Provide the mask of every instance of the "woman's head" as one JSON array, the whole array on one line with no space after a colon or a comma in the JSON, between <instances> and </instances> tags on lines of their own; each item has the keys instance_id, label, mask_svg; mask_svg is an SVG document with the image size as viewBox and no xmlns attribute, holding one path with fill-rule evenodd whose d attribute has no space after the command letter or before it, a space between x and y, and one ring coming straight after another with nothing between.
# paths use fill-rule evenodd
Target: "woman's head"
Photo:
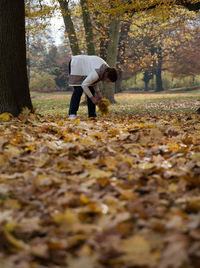
<instances>
[{"instance_id":1,"label":"woman's head","mask_svg":"<svg viewBox=\"0 0 200 268\"><path fill-rule=\"evenodd\" d=\"M108 67L105 71L104 75L103 80L107 82L115 82L117 80L118 76L117 70L114 68Z\"/></svg>"}]
</instances>

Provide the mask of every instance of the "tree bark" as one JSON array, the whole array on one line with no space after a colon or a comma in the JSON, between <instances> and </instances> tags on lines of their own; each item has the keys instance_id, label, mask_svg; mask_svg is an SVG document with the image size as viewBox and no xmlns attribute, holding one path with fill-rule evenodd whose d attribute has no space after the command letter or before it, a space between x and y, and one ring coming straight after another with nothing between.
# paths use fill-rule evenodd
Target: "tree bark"
<instances>
[{"instance_id":1,"label":"tree bark","mask_svg":"<svg viewBox=\"0 0 200 268\"><path fill-rule=\"evenodd\" d=\"M156 91L159 92L159 91L163 91L162 76L162 48L160 47L158 47L157 58L158 56L158 61L156 73Z\"/></svg>"},{"instance_id":2,"label":"tree bark","mask_svg":"<svg viewBox=\"0 0 200 268\"><path fill-rule=\"evenodd\" d=\"M26 53L25 30L25 15L24 0L1 0L0 3L0 113L8 112L16 116L21 112L24 107L26 107L33 111L30 95L28 83L27 71L26 64Z\"/></svg>"},{"instance_id":3,"label":"tree bark","mask_svg":"<svg viewBox=\"0 0 200 268\"><path fill-rule=\"evenodd\" d=\"M30 21L28 16L26 20L25 20L26 36L26 56L27 68L27 72L29 84L30 84L30 70L31 72L30 67L31 69L30 62ZM25 0L25 12L28 12L29 15L30 12L30 2L27 2L27 4ZM26 9L27 7L27 11Z\"/></svg>"},{"instance_id":4,"label":"tree bark","mask_svg":"<svg viewBox=\"0 0 200 268\"><path fill-rule=\"evenodd\" d=\"M122 84L123 72L119 66L118 69L118 78L115 84L115 93L119 93L122 92Z\"/></svg>"},{"instance_id":5,"label":"tree bark","mask_svg":"<svg viewBox=\"0 0 200 268\"><path fill-rule=\"evenodd\" d=\"M26 34L26 56L27 70L28 80L30 84L30 76L31 70L31 66L30 61L31 63L30 58L30 34L29 29L27 29Z\"/></svg>"},{"instance_id":6,"label":"tree bark","mask_svg":"<svg viewBox=\"0 0 200 268\"><path fill-rule=\"evenodd\" d=\"M145 84L145 91L148 91L149 89L149 81L153 78L153 74L152 71L146 70L145 69L143 76L143 80Z\"/></svg>"},{"instance_id":7,"label":"tree bark","mask_svg":"<svg viewBox=\"0 0 200 268\"><path fill-rule=\"evenodd\" d=\"M88 55L95 55L96 53L95 54L94 38L93 33L93 29L91 21L90 14L88 10L87 3L88 5L87 0L80 0L80 2L82 10L83 20L85 31L85 36L86 40L87 48Z\"/></svg>"},{"instance_id":8,"label":"tree bark","mask_svg":"<svg viewBox=\"0 0 200 268\"><path fill-rule=\"evenodd\" d=\"M123 71L121 67L122 66L125 64L126 56L126 47L128 40L128 34L130 30L130 27L132 22L132 18L133 14L132 14L128 21L123 22L121 26L121 30L119 40L118 49L117 62L118 76L118 80L116 81L115 88L115 93L122 92L122 87Z\"/></svg>"},{"instance_id":9,"label":"tree bark","mask_svg":"<svg viewBox=\"0 0 200 268\"><path fill-rule=\"evenodd\" d=\"M61 11L65 26L65 30L68 36L71 50L73 55L77 55L81 54L80 47L79 49L78 41L75 30L73 22L71 18L71 13L68 7L68 1L66 0L58 0L58 3L59 1Z\"/></svg>"},{"instance_id":10,"label":"tree bark","mask_svg":"<svg viewBox=\"0 0 200 268\"><path fill-rule=\"evenodd\" d=\"M110 28L110 32L108 44L107 53L107 58L106 60L109 66L114 67L116 66L117 53L118 49L119 34L120 24L120 20L118 19L114 19L111 21ZM115 91L115 85L112 83L104 83L103 92L104 97L106 97L111 103L115 103L114 95Z\"/></svg>"}]
</instances>

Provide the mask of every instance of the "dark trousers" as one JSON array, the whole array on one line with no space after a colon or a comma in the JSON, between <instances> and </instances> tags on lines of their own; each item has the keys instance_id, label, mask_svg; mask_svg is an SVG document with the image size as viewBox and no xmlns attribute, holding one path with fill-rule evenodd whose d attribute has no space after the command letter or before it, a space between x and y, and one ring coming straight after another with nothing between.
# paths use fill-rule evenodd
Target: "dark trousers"
<instances>
[{"instance_id":1,"label":"dark trousers","mask_svg":"<svg viewBox=\"0 0 200 268\"><path fill-rule=\"evenodd\" d=\"M83 90L81 86L74 86L74 90L71 98L69 111L69 115L74 114L76 115L79 108L79 106L82 94L83 94ZM91 117L96 117L96 106L87 95L88 116ZM93 96L95 95L95 91L94 88L90 86L89 88Z\"/></svg>"}]
</instances>

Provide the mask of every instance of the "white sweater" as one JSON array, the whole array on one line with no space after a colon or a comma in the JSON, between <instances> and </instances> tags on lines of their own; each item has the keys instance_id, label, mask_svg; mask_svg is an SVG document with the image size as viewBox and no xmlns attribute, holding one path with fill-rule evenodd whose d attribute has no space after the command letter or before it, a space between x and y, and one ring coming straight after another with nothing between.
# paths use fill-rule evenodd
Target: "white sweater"
<instances>
[{"instance_id":1,"label":"white sweater","mask_svg":"<svg viewBox=\"0 0 200 268\"><path fill-rule=\"evenodd\" d=\"M72 56L71 61L71 71L69 79L69 85L72 86L81 86L86 94L89 96L87 97L92 97L92 94L90 90L89 91L89 86L93 86L96 92L99 91L98 82L102 80L103 74L106 68L109 67L107 63L101 58L97 56L78 55L76 56Z\"/></svg>"}]
</instances>

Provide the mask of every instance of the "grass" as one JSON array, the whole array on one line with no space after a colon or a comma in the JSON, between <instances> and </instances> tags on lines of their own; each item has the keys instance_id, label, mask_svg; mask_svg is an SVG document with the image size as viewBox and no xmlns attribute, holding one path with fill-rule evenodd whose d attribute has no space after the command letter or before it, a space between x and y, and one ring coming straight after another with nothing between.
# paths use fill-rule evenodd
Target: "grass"
<instances>
[{"instance_id":1,"label":"grass","mask_svg":"<svg viewBox=\"0 0 200 268\"><path fill-rule=\"evenodd\" d=\"M200 105L200 90L195 91L176 93L155 93L147 94L137 93L139 94L124 93L116 94L115 97L117 103L110 106L110 116L119 115L129 115L137 113L193 113ZM71 96L71 93L32 93L33 104L37 112L41 114L60 115L67 115ZM78 113L79 115L86 116L87 114L87 106L80 106Z\"/></svg>"}]
</instances>

